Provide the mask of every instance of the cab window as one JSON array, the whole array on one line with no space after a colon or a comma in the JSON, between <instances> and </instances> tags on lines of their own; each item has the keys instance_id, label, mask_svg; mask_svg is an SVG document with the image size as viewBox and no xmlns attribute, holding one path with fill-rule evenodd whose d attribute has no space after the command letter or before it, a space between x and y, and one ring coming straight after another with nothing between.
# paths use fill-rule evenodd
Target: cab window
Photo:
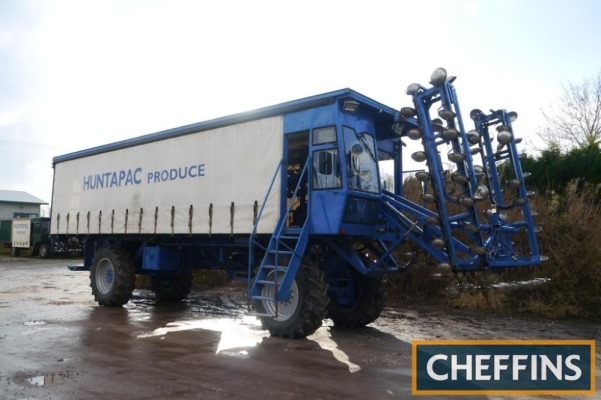
<instances>
[{"instance_id":1,"label":"cab window","mask_svg":"<svg viewBox=\"0 0 601 400\"><path fill-rule=\"evenodd\" d=\"M367 192L376 193L380 193L380 184L378 178L378 168L375 142L373 136L367 133L358 133L352 128L346 126L342 128L345 144L345 153L347 169L348 183L349 189Z\"/></svg>"},{"instance_id":2,"label":"cab window","mask_svg":"<svg viewBox=\"0 0 601 400\"><path fill-rule=\"evenodd\" d=\"M338 149L326 149L328 150L313 151L313 190L323 189L340 188L342 184L340 172Z\"/></svg>"}]
</instances>

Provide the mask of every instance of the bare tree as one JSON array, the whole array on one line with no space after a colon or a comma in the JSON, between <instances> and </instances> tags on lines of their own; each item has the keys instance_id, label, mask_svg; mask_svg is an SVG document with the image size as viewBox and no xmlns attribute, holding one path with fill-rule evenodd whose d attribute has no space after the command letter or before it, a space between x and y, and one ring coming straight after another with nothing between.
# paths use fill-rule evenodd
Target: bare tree
<instances>
[{"instance_id":1,"label":"bare tree","mask_svg":"<svg viewBox=\"0 0 601 400\"><path fill-rule=\"evenodd\" d=\"M562 86L563 91L555 103L546 111L542 112L548 122L538 134L549 147L558 147L565 151L577 148L584 148L601 145L601 70L591 79L586 79L579 83L568 82L568 84Z\"/></svg>"}]
</instances>

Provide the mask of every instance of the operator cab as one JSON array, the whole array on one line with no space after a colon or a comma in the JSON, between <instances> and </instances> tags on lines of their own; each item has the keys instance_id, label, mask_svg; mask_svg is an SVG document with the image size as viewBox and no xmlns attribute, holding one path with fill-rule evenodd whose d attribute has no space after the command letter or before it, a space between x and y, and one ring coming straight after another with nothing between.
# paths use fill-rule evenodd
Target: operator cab
<instances>
[{"instance_id":1,"label":"operator cab","mask_svg":"<svg viewBox=\"0 0 601 400\"><path fill-rule=\"evenodd\" d=\"M302 226L305 221L310 224L311 234L340 234L356 236L369 236L374 232L382 196L378 160L378 139L390 137L394 134L392 130L396 111L348 89L334 93L333 99L327 104L318 107L287 114L284 121L286 165L286 199L282 202L287 206L292 203L292 213L287 226ZM303 168L309 156L311 161L303 182L298 182ZM295 189L299 195L294 197Z\"/></svg>"}]
</instances>

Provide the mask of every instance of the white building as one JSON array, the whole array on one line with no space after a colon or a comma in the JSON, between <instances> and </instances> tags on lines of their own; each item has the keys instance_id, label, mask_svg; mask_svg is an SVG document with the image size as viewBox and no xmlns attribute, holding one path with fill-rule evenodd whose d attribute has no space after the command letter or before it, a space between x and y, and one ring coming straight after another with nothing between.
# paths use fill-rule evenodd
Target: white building
<instances>
[{"instance_id":1,"label":"white building","mask_svg":"<svg viewBox=\"0 0 601 400\"><path fill-rule=\"evenodd\" d=\"M47 205L48 203L23 191L0 190L0 219L11 219L21 217L40 217L40 210L42 205Z\"/></svg>"}]
</instances>

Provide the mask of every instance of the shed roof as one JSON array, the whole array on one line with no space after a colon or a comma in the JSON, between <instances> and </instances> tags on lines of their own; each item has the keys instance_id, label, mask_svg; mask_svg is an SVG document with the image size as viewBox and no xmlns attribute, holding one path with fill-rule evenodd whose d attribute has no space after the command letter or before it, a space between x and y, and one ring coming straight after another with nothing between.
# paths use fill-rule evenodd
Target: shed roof
<instances>
[{"instance_id":1,"label":"shed roof","mask_svg":"<svg viewBox=\"0 0 601 400\"><path fill-rule=\"evenodd\" d=\"M16 203L35 204L44 205L48 204L48 203L26 192L22 191L0 190L0 202Z\"/></svg>"}]
</instances>

